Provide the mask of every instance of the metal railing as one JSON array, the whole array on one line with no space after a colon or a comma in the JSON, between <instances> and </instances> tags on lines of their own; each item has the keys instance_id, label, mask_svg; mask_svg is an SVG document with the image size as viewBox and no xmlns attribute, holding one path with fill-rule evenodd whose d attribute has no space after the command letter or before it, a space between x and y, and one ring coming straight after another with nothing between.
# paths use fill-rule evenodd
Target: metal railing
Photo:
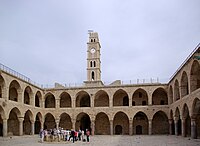
<instances>
[{"instance_id":1,"label":"metal railing","mask_svg":"<svg viewBox=\"0 0 200 146\"><path fill-rule=\"evenodd\" d=\"M29 78L22 74L6 66L0 63L0 70L1 70L10 74L16 77L29 83L41 88L43 86L33 81Z\"/></svg>"}]
</instances>

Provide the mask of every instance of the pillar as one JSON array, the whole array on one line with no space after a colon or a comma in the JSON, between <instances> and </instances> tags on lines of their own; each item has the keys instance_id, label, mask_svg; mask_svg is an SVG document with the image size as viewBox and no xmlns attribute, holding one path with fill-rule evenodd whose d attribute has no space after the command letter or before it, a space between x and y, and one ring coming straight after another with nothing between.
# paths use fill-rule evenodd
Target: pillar
<instances>
[{"instance_id":1,"label":"pillar","mask_svg":"<svg viewBox=\"0 0 200 146\"><path fill-rule=\"evenodd\" d=\"M196 119L191 119L191 138L196 139L197 139L197 130L196 123Z\"/></svg>"},{"instance_id":2,"label":"pillar","mask_svg":"<svg viewBox=\"0 0 200 146\"><path fill-rule=\"evenodd\" d=\"M7 135L7 119L4 119L3 122L3 136L6 137Z\"/></svg>"},{"instance_id":3,"label":"pillar","mask_svg":"<svg viewBox=\"0 0 200 146\"><path fill-rule=\"evenodd\" d=\"M55 108L58 108L56 109L60 108L60 99L56 99L56 103Z\"/></svg>"},{"instance_id":4,"label":"pillar","mask_svg":"<svg viewBox=\"0 0 200 146\"><path fill-rule=\"evenodd\" d=\"M44 129L44 121L40 121L41 123L41 129Z\"/></svg>"},{"instance_id":5,"label":"pillar","mask_svg":"<svg viewBox=\"0 0 200 146\"><path fill-rule=\"evenodd\" d=\"M92 121L91 124L91 131L92 129L91 134L94 135L95 133L95 121Z\"/></svg>"},{"instance_id":6,"label":"pillar","mask_svg":"<svg viewBox=\"0 0 200 146\"><path fill-rule=\"evenodd\" d=\"M94 96L95 95L91 94L90 99L91 107L94 107Z\"/></svg>"},{"instance_id":7,"label":"pillar","mask_svg":"<svg viewBox=\"0 0 200 146\"><path fill-rule=\"evenodd\" d=\"M175 135L178 136L178 119L175 119L175 124L174 122L175 126Z\"/></svg>"},{"instance_id":8,"label":"pillar","mask_svg":"<svg viewBox=\"0 0 200 146\"><path fill-rule=\"evenodd\" d=\"M186 128L185 130L186 126L186 122L185 124L186 120L185 118L182 118L182 126L181 124L182 128L181 127L182 131L182 136L185 137L186 137Z\"/></svg>"},{"instance_id":9,"label":"pillar","mask_svg":"<svg viewBox=\"0 0 200 146\"><path fill-rule=\"evenodd\" d=\"M133 135L133 120L131 120L133 119L129 120L129 135Z\"/></svg>"},{"instance_id":10,"label":"pillar","mask_svg":"<svg viewBox=\"0 0 200 146\"><path fill-rule=\"evenodd\" d=\"M172 135L173 134L173 130L172 127L173 129L172 123L173 125L173 119L169 119L169 134Z\"/></svg>"},{"instance_id":11,"label":"pillar","mask_svg":"<svg viewBox=\"0 0 200 146\"><path fill-rule=\"evenodd\" d=\"M110 120L110 135L113 135L113 120Z\"/></svg>"},{"instance_id":12,"label":"pillar","mask_svg":"<svg viewBox=\"0 0 200 146\"><path fill-rule=\"evenodd\" d=\"M57 119L55 120L56 124L56 129L59 129L59 121L61 120Z\"/></svg>"},{"instance_id":13,"label":"pillar","mask_svg":"<svg viewBox=\"0 0 200 146\"><path fill-rule=\"evenodd\" d=\"M23 134L23 123L24 117L20 117L19 120L19 135L22 136Z\"/></svg>"},{"instance_id":14,"label":"pillar","mask_svg":"<svg viewBox=\"0 0 200 146\"><path fill-rule=\"evenodd\" d=\"M150 135L152 135L152 119L149 119L148 122L149 126L148 133Z\"/></svg>"},{"instance_id":15,"label":"pillar","mask_svg":"<svg viewBox=\"0 0 200 146\"><path fill-rule=\"evenodd\" d=\"M75 121L73 118L72 123L72 129L76 130L75 129L76 119Z\"/></svg>"},{"instance_id":16,"label":"pillar","mask_svg":"<svg viewBox=\"0 0 200 146\"><path fill-rule=\"evenodd\" d=\"M31 135L34 135L35 133L35 124L34 123L36 122L32 121L31 122Z\"/></svg>"}]
</instances>

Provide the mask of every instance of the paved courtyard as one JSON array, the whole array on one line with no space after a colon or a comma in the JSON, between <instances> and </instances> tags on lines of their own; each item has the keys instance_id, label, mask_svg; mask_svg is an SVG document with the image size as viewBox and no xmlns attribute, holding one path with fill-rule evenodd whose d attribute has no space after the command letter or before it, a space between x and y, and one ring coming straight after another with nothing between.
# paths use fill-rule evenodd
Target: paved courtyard
<instances>
[{"instance_id":1,"label":"paved courtyard","mask_svg":"<svg viewBox=\"0 0 200 146\"><path fill-rule=\"evenodd\" d=\"M0 140L0 146L79 146L83 145L92 146L200 146L200 139L196 139L196 140L188 138L184 138L180 136L179 137L175 136L159 136L161 135L155 136L106 136L92 136L89 143L85 142L74 142L76 143L68 142L50 142L38 143L39 139L37 135L33 136L21 136L19 137L15 136L11 138L7 137L5 138L1 137Z\"/></svg>"}]
</instances>

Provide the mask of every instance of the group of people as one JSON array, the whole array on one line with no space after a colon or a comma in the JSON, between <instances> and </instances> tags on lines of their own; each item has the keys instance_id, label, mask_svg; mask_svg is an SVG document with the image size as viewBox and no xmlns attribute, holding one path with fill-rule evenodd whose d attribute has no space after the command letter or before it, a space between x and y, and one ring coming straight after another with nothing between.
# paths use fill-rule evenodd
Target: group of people
<instances>
[{"instance_id":1,"label":"group of people","mask_svg":"<svg viewBox=\"0 0 200 146\"><path fill-rule=\"evenodd\" d=\"M72 129L70 130L65 130L62 128L58 128L60 129L53 128L55 129L49 129L51 130L44 129L46 130L41 129L39 134L40 136L40 142L44 142L44 140L47 141L55 141L56 138L59 141L72 141L74 143L76 141L80 141L87 142L85 141L89 142L90 138L89 139L90 133L90 132L87 128L84 132L84 130L79 130L77 131Z\"/></svg>"}]
</instances>

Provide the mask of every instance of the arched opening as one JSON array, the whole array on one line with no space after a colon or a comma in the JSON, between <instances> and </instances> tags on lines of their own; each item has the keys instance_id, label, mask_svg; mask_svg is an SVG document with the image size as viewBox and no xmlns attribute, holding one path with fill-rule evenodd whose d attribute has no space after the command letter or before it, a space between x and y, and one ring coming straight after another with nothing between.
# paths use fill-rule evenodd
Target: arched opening
<instances>
[{"instance_id":1,"label":"arched opening","mask_svg":"<svg viewBox=\"0 0 200 146\"><path fill-rule=\"evenodd\" d=\"M122 126L120 125L116 125L115 128L115 134L118 135L122 135Z\"/></svg>"},{"instance_id":2,"label":"arched opening","mask_svg":"<svg viewBox=\"0 0 200 146\"><path fill-rule=\"evenodd\" d=\"M193 113L193 115L192 115L196 122L196 132L195 130L196 134L196 135L199 139L200 137L200 99L196 98L193 103L192 109Z\"/></svg>"},{"instance_id":3,"label":"arched opening","mask_svg":"<svg viewBox=\"0 0 200 146\"><path fill-rule=\"evenodd\" d=\"M90 67L93 67L92 61L90 61Z\"/></svg>"},{"instance_id":4,"label":"arched opening","mask_svg":"<svg viewBox=\"0 0 200 146\"><path fill-rule=\"evenodd\" d=\"M174 117L173 112L174 111L170 110L170 114L171 126L169 128L171 129L168 129L172 132L169 134L174 135L175 133L175 126L173 118Z\"/></svg>"},{"instance_id":5,"label":"arched opening","mask_svg":"<svg viewBox=\"0 0 200 146\"><path fill-rule=\"evenodd\" d=\"M71 107L71 97L68 93L64 92L63 92L60 97L60 107L62 108Z\"/></svg>"},{"instance_id":6,"label":"arched opening","mask_svg":"<svg viewBox=\"0 0 200 146\"><path fill-rule=\"evenodd\" d=\"M35 96L35 105L36 107L40 107L40 103L41 103L42 96L40 91L38 91Z\"/></svg>"},{"instance_id":7,"label":"arched opening","mask_svg":"<svg viewBox=\"0 0 200 146\"><path fill-rule=\"evenodd\" d=\"M90 132L91 130L91 121L89 115L85 113L80 113L77 117L76 119L75 128L77 131L78 129L86 131L87 128Z\"/></svg>"},{"instance_id":8,"label":"arched opening","mask_svg":"<svg viewBox=\"0 0 200 146\"><path fill-rule=\"evenodd\" d=\"M39 134L41 127L41 123L42 117L41 113L37 113L35 120L34 128L35 126L34 130L35 128L35 134Z\"/></svg>"},{"instance_id":9,"label":"arched opening","mask_svg":"<svg viewBox=\"0 0 200 146\"><path fill-rule=\"evenodd\" d=\"M180 98L179 84L178 80L176 80L174 86L174 95L175 101L179 100Z\"/></svg>"},{"instance_id":10,"label":"arched opening","mask_svg":"<svg viewBox=\"0 0 200 146\"><path fill-rule=\"evenodd\" d=\"M60 126L61 128L71 130L72 129L72 125L71 118L67 113L62 113L60 116L59 128ZM77 128L76 130L78 130Z\"/></svg>"},{"instance_id":11,"label":"arched opening","mask_svg":"<svg viewBox=\"0 0 200 146\"><path fill-rule=\"evenodd\" d=\"M132 106L143 106L148 104L148 96L146 91L142 89L137 89L134 93L132 97Z\"/></svg>"},{"instance_id":12,"label":"arched opening","mask_svg":"<svg viewBox=\"0 0 200 146\"><path fill-rule=\"evenodd\" d=\"M170 84L169 91L169 103L172 104L173 102L173 90L171 85Z\"/></svg>"},{"instance_id":13,"label":"arched opening","mask_svg":"<svg viewBox=\"0 0 200 146\"><path fill-rule=\"evenodd\" d=\"M31 135L31 129L32 131L31 124L31 119L33 115L32 114L29 110L25 113L23 124L23 133L26 135Z\"/></svg>"},{"instance_id":14,"label":"arched opening","mask_svg":"<svg viewBox=\"0 0 200 146\"><path fill-rule=\"evenodd\" d=\"M143 134L148 134L148 119L145 113L141 112L139 112L134 116L133 121L133 134L141 134L145 135Z\"/></svg>"},{"instance_id":15,"label":"arched opening","mask_svg":"<svg viewBox=\"0 0 200 146\"><path fill-rule=\"evenodd\" d=\"M55 108L56 104L55 106L55 98L53 94L49 93L46 95L45 102L45 108Z\"/></svg>"},{"instance_id":16,"label":"arched opening","mask_svg":"<svg viewBox=\"0 0 200 146\"><path fill-rule=\"evenodd\" d=\"M18 82L14 80L14 81L11 82L9 88L9 100L16 101L17 103L18 99L18 95L21 88L20 87L19 83Z\"/></svg>"},{"instance_id":17,"label":"arched opening","mask_svg":"<svg viewBox=\"0 0 200 146\"><path fill-rule=\"evenodd\" d=\"M95 75L94 71L92 71L91 76L92 77L92 81L96 80L95 79Z\"/></svg>"},{"instance_id":18,"label":"arched opening","mask_svg":"<svg viewBox=\"0 0 200 146\"><path fill-rule=\"evenodd\" d=\"M19 122L18 117L21 117L21 114L18 108L13 108L10 112L8 122L8 135L19 135Z\"/></svg>"},{"instance_id":19,"label":"arched opening","mask_svg":"<svg viewBox=\"0 0 200 146\"><path fill-rule=\"evenodd\" d=\"M180 112L178 108L176 108L175 115L175 125L176 123L175 128L175 134L177 135L181 135L182 133L181 134L182 130L182 122L180 116ZM176 132L177 130L177 134Z\"/></svg>"},{"instance_id":20,"label":"arched opening","mask_svg":"<svg viewBox=\"0 0 200 146\"><path fill-rule=\"evenodd\" d=\"M3 77L0 75L0 98L2 98L3 94L2 96L3 92L4 85L5 83Z\"/></svg>"},{"instance_id":21,"label":"arched opening","mask_svg":"<svg viewBox=\"0 0 200 146\"><path fill-rule=\"evenodd\" d=\"M122 128L121 132L120 133L120 134L124 135L128 135L129 133L129 121L128 117L125 113L121 112L117 112L119 113L116 113L114 117L113 124L115 130L114 135L115 134L119 134L119 132L120 131L116 131L116 130L120 130L115 128L121 126Z\"/></svg>"},{"instance_id":22,"label":"arched opening","mask_svg":"<svg viewBox=\"0 0 200 146\"><path fill-rule=\"evenodd\" d=\"M129 100L128 95L124 90L120 89L117 91L116 91L113 97L113 106L128 106L129 105L129 101L127 101L128 98Z\"/></svg>"},{"instance_id":23,"label":"arched opening","mask_svg":"<svg viewBox=\"0 0 200 146\"><path fill-rule=\"evenodd\" d=\"M54 116L50 113L47 113L45 117L44 125L44 129L47 129L48 130L56 128L56 124Z\"/></svg>"},{"instance_id":24,"label":"arched opening","mask_svg":"<svg viewBox=\"0 0 200 146\"><path fill-rule=\"evenodd\" d=\"M3 118L5 118L5 113L2 107L0 105L0 136L3 136Z\"/></svg>"},{"instance_id":25,"label":"arched opening","mask_svg":"<svg viewBox=\"0 0 200 146\"><path fill-rule=\"evenodd\" d=\"M96 67L96 62L94 60L93 65L94 63L94 67Z\"/></svg>"},{"instance_id":26,"label":"arched opening","mask_svg":"<svg viewBox=\"0 0 200 146\"><path fill-rule=\"evenodd\" d=\"M198 62L198 61L195 60L192 65L190 75L190 88L191 92L192 92L198 89L199 87L200 89L200 66Z\"/></svg>"},{"instance_id":27,"label":"arched opening","mask_svg":"<svg viewBox=\"0 0 200 146\"><path fill-rule=\"evenodd\" d=\"M153 93L152 98L152 104L155 105L167 105L168 103L168 99L166 91L162 88L160 88L156 89Z\"/></svg>"},{"instance_id":28,"label":"arched opening","mask_svg":"<svg viewBox=\"0 0 200 146\"><path fill-rule=\"evenodd\" d=\"M155 134L169 134L169 124L167 115L162 111L159 111L155 113L153 117L152 124L152 133Z\"/></svg>"},{"instance_id":29,"label":"arched opening","mask_svg":"<svg viewBox=\"0 0 200 146\"><path fill-rule=\"evenodd\" d=\"M32 93L32 91L30 87L29 86L25 88L24 95L24 104L26 104L30 105L30 100Z\"/></svg>"},{"instance_id":30,"label":"arched opening","mask_svg":"<svg viewBox=\"0 0 200 146\"><path fill-rule=\"evenodd\" d=\"M99 112L96 116L95 123L95 134L98 135L109 135L110 133L110 124L108 116L104 113L102 111L100 114Z\"/></svg>"},{"instance_id":31,"label":"arched opening","mask_svg":"<svg viewBox=\"0 0 200 146\"><path fill-rule=\"evenodd\" d=\"M181 97L183 97L189 94L189 88L188 81L188 77L185 71L184 71L181 78Z\"/></svg>"},{"instance_id":32,"label":"arched opening","mask_svg":"<svg viewBox=\"0 0 200 146\"><path fill-rule=\"evenodd\" d=\"M90 97L88 93L84 91L81 91L77 94L76 99L76 107L90 107Z\"/></svg>"},{"instance_id":33,"label":"arched opening","mask_svg":"<svg viewBox=\"0 0 200 146\"><path fill-rule=\"evenodd\" d=\"M109 96L108 95L105 91L101 90L99 91L95 94L94 101L94 107L108 107L109 105Z\"/></svg>"},{"instance_id":34,"label":"arched opening","mask_svg":"<svg viewBox=\"0 0 200 146\"><path fill-rule=\"evenodd\" d=\"M189 110L187 104L184 104L183 110L182 114L183 112L182 119L186 120L184 121L185 123L183 126L185 127L181 127L185 129L185 135L182 136L190 136L191 134L191 120L189 114Z\"/></svg>"}]
</instances>

